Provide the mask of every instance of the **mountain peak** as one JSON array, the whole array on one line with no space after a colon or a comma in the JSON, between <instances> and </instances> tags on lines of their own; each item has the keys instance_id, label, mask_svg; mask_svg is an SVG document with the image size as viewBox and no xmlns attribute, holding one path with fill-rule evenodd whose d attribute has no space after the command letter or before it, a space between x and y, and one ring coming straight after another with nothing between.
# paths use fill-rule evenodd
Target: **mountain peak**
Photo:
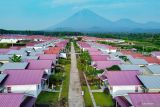
<instances>
[{"instance_id":1,"label":"mountain peak","mask_svg":"<svg viewBox=\"0 0 160 107\"><path fill-rule=\"evenodd\" d=\"M97 15L97 14L89 9L83 9L74 14L77 15L87 16L92 15Z\"/></svg>"},{"instance_id":2,"label":"mountain peak","mask_svg":"<svg viewBox=\"0 0 160 107\"><path fill-rule=\"evenodd\" d=\"M85 13L90 12L94 12L89 9L85 8L81 9L79 12Z\"/></svg>"},{"instance_id":3,"label":"mountain peak","mask_svg":"<svg viewBox=\"0 0 160 107\"><path fill-rule=\"evenodd\" d=\"M124 18L117 21L118 22L135 22L130 19Z\"/></svg>"}]
</instances>

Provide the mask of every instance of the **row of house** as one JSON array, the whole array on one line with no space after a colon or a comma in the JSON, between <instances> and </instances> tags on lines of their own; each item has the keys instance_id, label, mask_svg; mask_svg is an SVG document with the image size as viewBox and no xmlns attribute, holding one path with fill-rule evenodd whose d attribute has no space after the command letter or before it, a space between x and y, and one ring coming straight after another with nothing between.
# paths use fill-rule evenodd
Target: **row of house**
<instances>
[{"instance_id":1,"label":"row of house","mask_svg":"<svg viewBox=\"0 0 160 107\"><path fill-rule=\"evenodd\" d=\"M83 36L82 39L83 41L90 42L102 41L106 42L115 43L124 43L126 41L122 39L118 39L108 38L101 38L93 37Z\"/></svg>"},{"instance_id":2,"label":"row of house","mask_svg":"<svg viewBox=\"0 0 160 107\"><path fill-rule=\"evenodd\" d=\"M32 107L35 102L37 97L40 93L43 90L48 88L48 80L50 75L54 75L54 68L56 64L57 59L60 55L61 52L65 47L68 41L62 39L54 38L50 38L48 41L48 37L43 37L41 42L37 41L35 41L32 43L28 43L25 47L15 48L4 49L0 49L0 73L1 71L0 78L0 93L1 91L0 98L0 106L3 107ZM21 62L12 62L10 58L14 55L21 56ZM21 37L24 39L27 37L22 36L18 36L18 40ZM16 36L14 36L15 40ZM10 35L9 38L10 40ZM40 38L42 37L41 35Z\"/></svg>"},{"instance_id":3,"label":"row of house","mask_svg":"<svg viewBox=\"0 0 160 107\"><path fill-rule=\"evenodd\" d=\"M116 47L115 47L88 41L90 42L78 42L79 47L84 51L88 51L90 55L92 60L91 64L94 68L105 71L101 74L97 74L101 82L101 88L107 90L112 96L116 101L116 105L118 106L125 107L146 107L157 107L159 106L160 96L160 67L159 63L160 61L158 57L158 52L152 52L150 56L144 56L143 54L135 52L136 51L124 50L118 51ZM121 69L117 71L109 71L105 68L109 68L115 65L117 66Z\"/></svg>"}]
</instances>

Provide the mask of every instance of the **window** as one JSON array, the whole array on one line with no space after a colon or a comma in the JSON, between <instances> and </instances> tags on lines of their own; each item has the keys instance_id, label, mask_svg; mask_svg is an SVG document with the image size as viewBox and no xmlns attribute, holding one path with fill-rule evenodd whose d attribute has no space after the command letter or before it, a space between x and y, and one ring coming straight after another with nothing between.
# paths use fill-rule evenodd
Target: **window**
<instances>
[{"instance_id":1,"label":"window","mask_svg":"<svg viewBox=\"0 0 160 107\"><path fill-rule=\"evenodd\" d=\"M37 87L39 90L39 85Z\"/></svg>"},{"instance_id":2,"label":"window","mask_svg":"<svg viewBox=\"0 0 160 107\"><path fill-rule=\"evenodd\" d=\"M11 93L11 87L7 87L7 92L10 93Z\"/></svg>"},{"instance_id":3,"label":"window","mask_svg":"<svg viewBox=\"0 0 160 107\"><path fill-rule=\"evenodd\" d=\"M111 92L113 89L113 87L111 85L110 88Z\"/></svg>"},{"instance_id":4,"label":"window","mask_svg":"<svg viewBox=\"0 0 160 107\"><path fill-rule=\"evenodd\" d=\"M135 92L138 92L138 86L135 87Z\"/></svg>"}]
</instances>

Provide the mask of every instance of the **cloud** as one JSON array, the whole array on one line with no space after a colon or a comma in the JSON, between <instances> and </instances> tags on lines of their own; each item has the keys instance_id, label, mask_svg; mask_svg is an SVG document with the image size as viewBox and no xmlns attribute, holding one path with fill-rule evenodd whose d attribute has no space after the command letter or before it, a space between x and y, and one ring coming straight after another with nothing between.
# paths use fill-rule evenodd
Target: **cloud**
<instances>
[{"instance_id":1,"label":"cloud","mask_svg":"<svg viewBox=\"0 0 160 107\"><path fill-rule=\"evenodd\" d=\"M68 5L78 5L86 3L92 1L90 0L52 0L51 3L54 7L56 7Z\"/></svg>"},{"instance_id":2,"label":"cloud","mask_svg":"<svg viewBox=\"0 0 160 107\"><path fill-rule=\"evenodd\" d=\"M88 8L92 7L91 8L95 7L99 7L99 8L103 7L108 8L122 8L132 6L135 4L137 4L137 1L135 0L136 1L132 0L128 1L129 0L100 0L102 1L96 0L47 0L50 1L49 4L50 5L53 7L58 7L69 6L73 9L81 8L82 7Z\"/></svg>"},{"instance_id":3,"label":"cloud","mask_svg":"<svg viewBox=\"0 0 160 107\"><path fill-rule=\"evenodd\" d=\"M98 9L96 8L101 9L117 9L128 8L140 5L135 2L129 3L131 2L116 2L108 3L110 2L106 3L108 2L104 2L102 3L90 3L83 5L77 5L73 6L72 10L73 9L74 9L78 10L84 8L94 8Z\"/></svg>"}]
</instances>

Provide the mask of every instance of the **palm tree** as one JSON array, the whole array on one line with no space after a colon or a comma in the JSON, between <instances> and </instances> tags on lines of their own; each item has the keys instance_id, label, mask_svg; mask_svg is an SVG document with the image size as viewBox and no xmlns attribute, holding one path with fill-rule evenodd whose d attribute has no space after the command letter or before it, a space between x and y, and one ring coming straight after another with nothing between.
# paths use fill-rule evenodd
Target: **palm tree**
<instances>
[{"instance_id":1,"label":"palm tree","mask_svg":"<svg viewBox=\"0 0 160 107\"><path fill-rule=\"evenodd\" d=\"M10 60L13 62L21 62L22 61L21 56L19 56L15 54L11 57L10 56Z\"/></svg>"}]
</instances>

